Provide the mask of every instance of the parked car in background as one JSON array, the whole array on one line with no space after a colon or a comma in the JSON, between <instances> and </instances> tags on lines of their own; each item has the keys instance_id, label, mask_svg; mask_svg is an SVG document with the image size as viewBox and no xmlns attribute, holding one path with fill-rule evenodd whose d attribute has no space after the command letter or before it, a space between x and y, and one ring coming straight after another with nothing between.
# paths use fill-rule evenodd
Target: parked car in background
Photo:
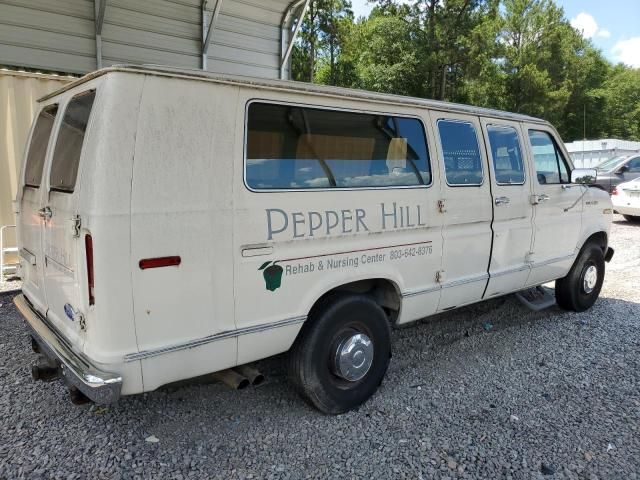
<instances>
[{"instance_id":1,"label":"parked car in background","mask_svg":"<svg viewBox=\"0 0 640 480\"><path fill-rule=\"evenodd\" d=\"M626 220L633 222L640 222L640 177L632 181L623 183L622 183L613 189L612 196L612 201L615 211L623 215Z\"/></svg>"},{"instance_id":2,"label":"parked car in background","mask_svg":"<svg viewBox=\"0 0 640 480\"><path fill-rule=\"evenodd\" d=\"M612 194L614 188L621 183L630 181L640 177L640 155L629 155L627 156L619 156L605 161L596 166L597 176L596 185Z\"/></svg>"}]
</instances>

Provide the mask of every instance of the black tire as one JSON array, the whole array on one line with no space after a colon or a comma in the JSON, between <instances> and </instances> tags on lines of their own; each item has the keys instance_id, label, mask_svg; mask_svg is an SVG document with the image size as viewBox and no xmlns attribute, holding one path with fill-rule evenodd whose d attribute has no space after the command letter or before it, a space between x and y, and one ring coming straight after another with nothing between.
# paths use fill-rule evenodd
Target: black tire
<instances>
[{"instance_id":1,"label":"black tire","mask_svg":"<svg viewBox=\"0 0 640 480\"><path fill-rule=\"evenodd\" d=\"M598 297L602 287L605 273L605 264L603 251L598 245L591 243L584 246L574 264L568 274L564 278L556 280L555 286L556 302L562 309L580 312L587 310L594 304ZM593 272L590 267L595 267L597 276L594 284L588 285L584 282L589 271Z\"/></svg>"},{"instance_id":2,"label":"black tire","mask_svg":"<svg viewBox=\"0 0 640 480\"><path fill-rule=\"evenodd\" d=\"M624 215L623 216L625 219L626 220L633 223L636 223L640 222L640 216Z\"/></svg>"},{"instance_id":3,"label":"black tire","mask_svg":"<svg viewBox=\"0 0 640 480\"><path fill-rule=\"evenodd\" d=\"M304 399L321 411L327 414L339 414L358 407L373 395L381 383L388 367L391 355L391 338L389 322L385 313L379 305L369 296L352 294L335 294L322 299L314 308L289 353L289 379ZM373 345L372 363L362 378L352 381L340 377L336 372L334 360L341 344L354 335L359 333L367 335Z\"/></svg>"}]
</instances>

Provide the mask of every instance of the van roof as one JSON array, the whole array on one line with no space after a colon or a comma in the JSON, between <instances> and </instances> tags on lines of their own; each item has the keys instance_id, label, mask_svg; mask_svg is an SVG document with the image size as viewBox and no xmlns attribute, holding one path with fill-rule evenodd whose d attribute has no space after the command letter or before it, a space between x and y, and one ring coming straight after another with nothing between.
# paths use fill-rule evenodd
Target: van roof
<instances>
[{"instance_id":1,"label":"van roof","mask_svg":"<svg viewBox=\"0 0 640 480\"><path fill-rule=\"evenodd\" d=\"M39 102L45 101L95 78L114 72L123 72L179 78L245 86L260 89L314 93L320 95L350 99L358 99L384 103L442 110L485 116L498 117L519 121L525 121L535 123L549 123L542 119L526 115L492 109L441 101L354 89L330 86L287 80L280 80L214 73L200 70L185 69L156 65L136 65L122 64L101 69L90 73L39 99Z\"/></svg>"}]
</instances>

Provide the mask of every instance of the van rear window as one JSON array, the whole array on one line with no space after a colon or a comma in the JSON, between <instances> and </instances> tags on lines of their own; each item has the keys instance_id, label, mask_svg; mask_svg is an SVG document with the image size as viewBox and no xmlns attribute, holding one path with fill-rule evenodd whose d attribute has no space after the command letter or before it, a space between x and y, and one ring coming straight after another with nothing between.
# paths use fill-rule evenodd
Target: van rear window
<instances>
[{"instance_id":1,"label":"van rear window","mask_svg":"<svg viewBox=\"0 0 640 480\"><path fill-rule=\"evenodd\" d=\"M378 114L369 114L293 106L262 103L251 103L248 109L247 141L246 146L246 183L250 188L257 189L361 188L427 185L431 183L430 165L423 124L417 119Z\"/></svg>"},{"instance_id":2,"label":"van rear window","mask_svg":"<svg viewBox=\"0 0 640 480\"><path fill-rule=\"evenodd\" d=\"M31 187L38 188L41 184L43 169L47 147L55 119L58 109L58 105L54 104L46 107L41 111L36 121L29 148L25 169L25 185Z\"/></svg>"},{"instance_id":3,"label":"van rear window","mask_svg":"<svg viewBox=\"0 0 640 480\"><path fill-rule=\"evenodd\" d=\"M50 179L50 189L70 193L74 191L82 147L89 117L95 97L95 90L77 95L71 99L66 109L58 135L51 166Z\"/></svg>"}]
</instances>

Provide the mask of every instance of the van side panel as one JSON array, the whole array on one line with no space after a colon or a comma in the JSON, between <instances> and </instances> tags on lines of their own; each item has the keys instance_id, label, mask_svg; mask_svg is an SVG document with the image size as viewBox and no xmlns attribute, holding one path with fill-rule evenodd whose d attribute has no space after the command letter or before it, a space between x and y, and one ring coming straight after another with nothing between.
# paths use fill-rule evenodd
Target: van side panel
<instances>
[{"instance_id":1,"label":"van side panel","mask_svg":"<svg viewBox=\"0 0 640 480\"><path fill-rule=\"evenodd\" d=\"M235 330L233 311L233 272L234 252L232 248L232 164L241 153L234 151L235 116L238 88L202 82L186 82L180 79L146 76L138 122L132 185L131 216L131 245L130 268L132 272L134 307L139 350L147 352L180 345L180 353L158 355L142 360L145 390L152 390L165 383L222 369L236 364L237 339L230 337L208 341L214 335ZM141 270L139 260L179 255L180 265ZM192 342L201 342L205 342L194 348L187 347Z\"/></svg>"},{"instance_id":2,"label":"van side panel","mask_svg":"<svg viewBox=\"0 0 640 480\"><path fill-rule=\"evenodd\" d=\"M106 76L98 88L101 98L100 109L94 112L90 134L85 139L83 164L77 183L83 185L80 191L79 212L82 223L80 243L84 252L79 256L80 272L79 288L86 317L87 329L84 350L87 355L98 363L112 366L121 362L124 355L138 350L133 319L133 304L130 265L130 217L131 179L138 115L144 76L122 73L113 73ZM89 306L83 236L89 233L93 239L96 305ZM142 392L142 384L140 362L133 362L116 368L123 378L123 394Z\"/></svg>"},{"instance_id":3,"label":"van side panel","mask_svg":"<svg viewBox=\"0 0 640 480\"><path fill-rule=\"evenodd\" d=\"M305 190L252 190L245 184L243 156L236 157L234 178L235 198L234 239L237 256L235 266L235 311L238 330L238 363L244 363L288 350L316 301L330 290L358 280L384 279L393 285L401 306L397 321L401 323L436 313L440 292L436 279L442 256L442 216L437 206L440 195L440 175L425 110L288 93L265 92L242 89L236 116L245 116L252 102L270 103L372 114L388 114L400 117L416 118L423 124L430 157L432 181L430 185L407 188L400 187ZM236 140L238 147L247 148L245 128L238 126ZM272 146L263 135L258 138L267 152ZM305 140L301 135L296 148L301 149Z\"/></svg>"}]
</instances>

